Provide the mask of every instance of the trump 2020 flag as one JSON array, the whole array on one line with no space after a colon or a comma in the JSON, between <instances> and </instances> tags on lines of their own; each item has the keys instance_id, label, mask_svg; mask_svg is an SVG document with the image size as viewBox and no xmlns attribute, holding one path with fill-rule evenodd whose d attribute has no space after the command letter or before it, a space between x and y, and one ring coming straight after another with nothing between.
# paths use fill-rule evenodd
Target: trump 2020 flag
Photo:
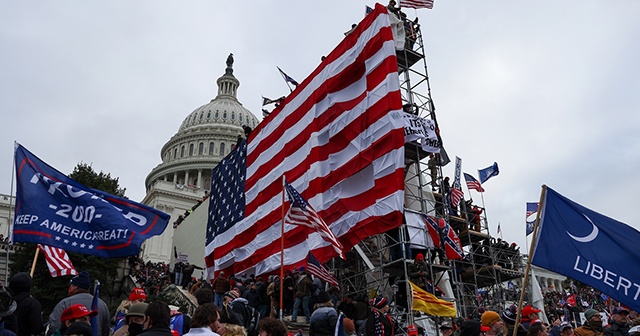
<instances>
[{"instance_id":1,"label":"trump 2020 flag","mask_svg":"<svg viewBox=\"0 0 640 336\"><path fill-rule=\"evenodd\" d=\"M478 170L478 174L480 181L481 184L483 184L490 178L499 174L499 169L497 163L495 161L493 165L483 169Z\"/></svg>"},{"instance_id":2,"label":"trump 2020 flag","mask_svg":"<svg viewBox=\"0 0 640 336\"><path fill-rule=\"evenodd\" d=\"M13 226L13 241L18 242L37 243L51 246L78 253L108 258L135 255L139 253L142 242L152 236L161 234L166 227L170 216L156 209L97 190L86 187L64 175L38 158L20 145L16 143L15 160L17 176L17 185L15 215Z\"/></svg>"},{"instance_id":3,"label":"trump 2020 flag","mask_svg":"<svg viewBox=\"0 0 640 336\"><path fill-rule=\"evenodd\" d=\"M538 226L538 233L534 247L532 264L548 269L591 286L610 296L637 311L640 310L640 268L635 267L640 259L640 252L637 248L640 237L640 232L625 224L605 216L576 203L545 186L543 190L544 196L540 209L540 218Z\"/></svg>"},{"instance_id":4,"label":"trump 2020 flag","mask_svg":"<svg viewBox=\"0 0 640 336\"><path fill-rule=\"evenodd\" d=\"M532 233L533 233L535 221L535 216L534 216L538 211L538 203L536 202L527 202L526 205L526 236L528 236Z\"/></svg>"}]
</instances>

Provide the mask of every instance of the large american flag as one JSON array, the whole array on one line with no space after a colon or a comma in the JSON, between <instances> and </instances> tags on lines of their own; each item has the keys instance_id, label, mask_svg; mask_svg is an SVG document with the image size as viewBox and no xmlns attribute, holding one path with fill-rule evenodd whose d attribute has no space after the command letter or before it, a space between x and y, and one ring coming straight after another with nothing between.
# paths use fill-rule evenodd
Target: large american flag
<instances>
[{"instance_id":1,"label":"large american flag","mask_svg":"<svg viewBox=\"0 0 640 336\"><path fill-rule=\"evenodd\" d=\"M399 3L400 7L409 8L419 9L422 8L432 9L433 8L434 0L399 0Z\"/></svg>"},{"instance_id":2,"label":"large american flag","mask_svg":"<svg viewBox=\"0 0 640 336\"><path fill-rule=\"evenodd\" d=\"M244 219L228 228L229 222L223 222L225 229L212 229L218 232L211 240L211 248L207 249L207 266L212 265L216 271L228 270L232 273L250 272L257 275L272 271L280 267L282 204L282 175L298 189L334 233L346 250L350 249L365 237L384 232L401 224L404 194L404 131L394 43L386 7L377 4L375 9L326 58L251 134L247 147ZM310 249L322 263L337 255L332 245L324 240L318 232L311 233L303 226L285 225L285 243L284 258L285 268L304 264ZM212 198L218 196L212 188Z\"/></svg>"},{"instance_id":3,"label":"large american flag","mask_svg":"<svg viewBox=\"0 0 640 336\"><path fill-rule=\"evenodd\" d=\"M44 253L46 262L51 276L54 277L69 275L76 275L78 274L73 265L66 251L62 249L40 244L38 244L38 248Z\"/></svg>"},{"instance_id":4,"label":"large american flag","mask_svg":"<svg viewBox=\"0 0 640 336\"><path fill-rule=\"evenodd\" d=\"M309 253L307 263L308 261L307 268L308 272L326 282L335 286L339 289L339 284L337 280L331 274L318 260L312 253Z\"/></svg>"},{"instance_id":5,"label":"large american flag","mask_svg":"<svg viewBox=\"0 0 640 336\"><path fill-rule=\"evenodd\" d=\"M205 257L205 262L207 269L207 279L214 279L215 261L223 256L216 252L215 237L235 230L230 230L235 224L244 218L245 202L245 196L244 191L246 168L246 151L247 147L246 140L237 145L212 171L212 185L210 195L207 231L206 234Z\"/></svg>"},{"instance_id":6,"label":"large american flag","mask_svg":"<svg viewBox=\"0 0 640 336\"><path fill-rule=\"evenodd\" d=\"M463 173L468 189L474 189L478 191L479 192L483 192L485 191L479 182L471 175L467 173Z\"/></svg>"},{"instance_id":7,"label":"large american flag","mask_svg":"<svg viewBox=\"0 0 640 336\"><path fill-rule=\"evenodd\" d=\"M284 218L284 223L295 225L303 225L309 227L314 232L318 232L323 239L333 245L334 248L339 255L344 259L344 253L342 244L337 239L335 235L317 213L298 192L293 186L285 182L285 189L291 204Z\"/></svg>"}]
</instances>

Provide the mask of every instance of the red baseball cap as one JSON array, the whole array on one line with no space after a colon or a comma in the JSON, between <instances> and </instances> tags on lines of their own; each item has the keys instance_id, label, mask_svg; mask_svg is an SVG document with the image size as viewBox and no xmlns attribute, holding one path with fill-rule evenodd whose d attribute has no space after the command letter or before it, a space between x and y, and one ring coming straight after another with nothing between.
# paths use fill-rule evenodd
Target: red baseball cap
<instances>
[{"instance_id":1,"label":"red baseball cap","mask_svg":"<svg viewBox=\"0 0 640 336\"><path fill-rule=\"evenodd\" d=\"M137 287L131 291L129 298L129 301L140 300L146 300L146 294L143 288Z\"/></svg>"},{"instance_id":2,"label":"red baseball cap","mask_svg":"<svg viewBox=\"0 0 640 336\"><path fill-rule=\"evenodd\" d=\"M536 313L536 314L541 312L541 310L535 308L529 305L527 306L525 306L522 310L522 315L524 316L528 316L528 315Z\"/></svg>"},{"instance_id":3,"label":"red baseball cap","mask_svg":"<svg viewBox=\"0 0 640 336\"><path fill-rule=\"evenodd\" d=\"M63 322L74 319L80 318L86 316L92 317L97 315L99 313L96 311L89 311L84 305L80 304L74 304L64 310L61 315L61 321Z\"/></svg>"}]
</instances>

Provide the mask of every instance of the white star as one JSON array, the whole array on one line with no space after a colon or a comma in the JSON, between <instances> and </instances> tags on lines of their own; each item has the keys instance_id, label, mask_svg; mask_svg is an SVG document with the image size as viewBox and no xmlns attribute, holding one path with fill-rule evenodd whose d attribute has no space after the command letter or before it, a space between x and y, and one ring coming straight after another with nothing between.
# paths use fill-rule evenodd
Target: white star
<instances>
[{"instance_id":1,"label":"white star","mask_svg":"<svg viewBox=\"0 0 640 336\"><path fill-rule=\"evenodd\" d=\"M62 239L58 236L56 236L55 240L58 241L60 241Z\"/></svg>"},{"instance_id":2,"label":"white star","mask_svg":"<svg viewBox=\"0 0 640 336\"><path fill-rule=\"evenodd\" d=\"M83 243L79 245L81 246L79 247L83 248L87 245Z\"/></svg>"},{"instance_id":3,"label":"white star","mask_svg":"<svg viewBox=\"0 0 640 336\"><path fill-rule=\"evenodd\" d=\"M93 249L94 246L93 245L89 245L88 247L89 249Z\"/></svg>"},{"instance_id":4,"label":"white star","mask_svg":"<svg viewBox=\"0 0 640 336\"><path fill-rule=\"evenodd\" d=\"M72 244L72 246L77 246L78 245L77 242L74 241Z\"/></svg>"},{"instance_id":5,"label":"white star","mask_svg":"<svg viewBox=\"0 0 640 336\"><path fill-rule=\"evenodd\" d=\"M64 239L63 241L65 244L69 243L69 240L68 239Z\"/></svg>"}]
</instances>

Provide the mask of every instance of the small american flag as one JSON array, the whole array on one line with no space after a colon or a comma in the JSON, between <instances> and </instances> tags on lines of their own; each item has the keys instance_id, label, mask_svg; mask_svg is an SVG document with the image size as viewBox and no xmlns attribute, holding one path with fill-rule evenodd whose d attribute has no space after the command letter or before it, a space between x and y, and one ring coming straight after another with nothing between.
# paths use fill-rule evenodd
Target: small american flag
<instances>
[{"instance_id":1,"label":"small american flag","mask_svg":"<svg viewBox=\"0 0 640 336\"><path fill-rule=\"evenodd\" d=\"M278 67L277 67L279 71L287 83L291 83L293 85L297 87L299 84L298 82L288 75Z\"/></svg>"},{"instance_id":2,"label":"small american flag","mask_svg":"<svg viewBox=\"0 0 640 336\"><path fill-rule=\"evenodd\" d=\"M344 259L343 247L334 234L323 220L293 186L285 182L285 188L291 205L284 219L285 223L289 224L306 226L318 232L324 240L331 244L339 255Z\"/></svg>"},{"instance_id":3,"label":"small american flag","mask_svg":"<svg viewBox=\"0 0 640 336\"><path fill-rule=\"evenodd\" d=\"M454 187L452 187L451 190L451 196L450 194L451 201L451 205L454 207L456 207L459 203L463 197L463 195L464 195L462 190Z\"/></svg>"},{"instance_id":4,"label":"small american flag","mask_svg":"<svg viewBox=\"0 0 640 336\"><path fill-rule=\"evenodd\" d=\"M38 244L38 248L44 253L47 265L50 273L52 277L55 277L67 275L76 275L78 274L74 267L65 250L45 245Z\"/></svg>"},{"instance_id":5,"label":"small american flag","mask_svg":"<svg viewBox=\"0 0 640 336\"><path fill-rule=\"evenodd\" d=\"M399 1L400 7L409 8L419 9L422 8L432 9L433 8L434 0L401 0Z\"/></svg>"},{"instance_id":6,"label":"small american flag","mask_svg":"<svg viewBox=\"0 0 640 336\"><path fill-rule=\"evenodd\" d=\"M322 280L330 284L336 286L339 290L339 283L323 265L319 261L312 253L309 253L307 263L308 272L313 275L318 277Z\"/></svg>"},{"instance_id":7,"label":"small american flag","mask_svg":"<svg viewBox=\"0 0 640 336\"><path fill-rule=\"evenodd\" d=\"M485 191L479 182L471 175L467 173L464 173L464 175L468 189L474 189L478 191L479 192L483 192Z\"/></svg>"}]
</instances>

